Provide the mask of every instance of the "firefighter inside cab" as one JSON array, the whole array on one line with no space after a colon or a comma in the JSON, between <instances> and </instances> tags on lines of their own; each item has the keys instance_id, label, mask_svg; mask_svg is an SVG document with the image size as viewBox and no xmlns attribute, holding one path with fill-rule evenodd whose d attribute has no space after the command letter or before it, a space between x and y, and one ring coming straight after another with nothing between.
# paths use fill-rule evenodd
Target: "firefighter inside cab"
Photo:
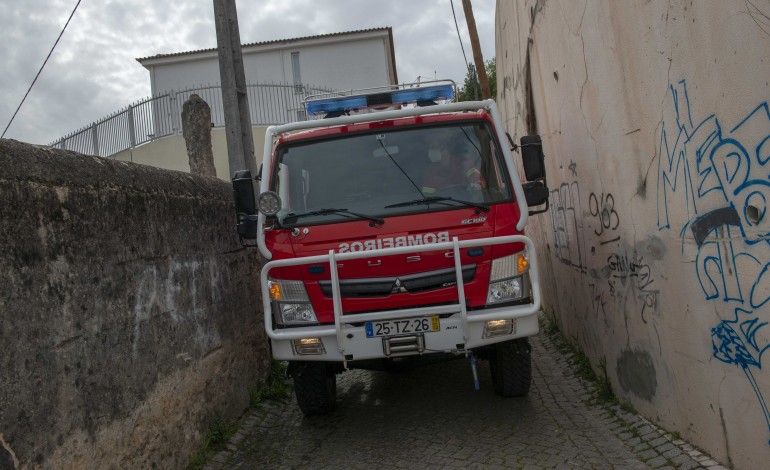
<instances>
[{"instance_id":1,"label":"firefighter inside cab","mask_svg":"<svg viewBox=\"0 0 770 470\"><path fill-rule=\"evenodd\" d=\"M434 195L438 192L455 187L464 188L470 196L470 200L481 200L481 190L485 187L479 166L478 158L474 158L473 149L467 148L469 141L464 142L447 129L442 129L441 134L437 140L437 147L429 150L428 157L431 163L426 169L423 179L422 193L426 195Z\"/></svg>"}]
</instances>

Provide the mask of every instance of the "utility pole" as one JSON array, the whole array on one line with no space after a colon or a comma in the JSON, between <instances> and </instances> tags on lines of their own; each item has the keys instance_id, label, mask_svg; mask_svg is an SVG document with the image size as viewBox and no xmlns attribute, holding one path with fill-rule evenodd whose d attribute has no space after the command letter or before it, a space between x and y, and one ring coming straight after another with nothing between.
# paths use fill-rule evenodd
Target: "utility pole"
<instances>
[{"instance_id":1,"label":"utility pole","mask_svg":"<svg viewBox=\"0 0 770 470\"><path fill-rule=\"evenodd\" d=\"M492 98L490 88L487 77L482 54L480 47L476 25L471 3L471 0L462 0L463 8L469 32L476 71L481 89L483 99L487 99Z\"/></svg>"},{"instance_id":2,"label":"utility pole","mask_svg":"<svg viewBox=\"0 0 770 470\"><path fill-rule=\"evenodd\" d=\"M253 140L241 46L235 0L213 0L217 40L217 44L227 143L230 178L238 170L250 170L253 177L257 174Z\"/></svg>"}]
</instances>

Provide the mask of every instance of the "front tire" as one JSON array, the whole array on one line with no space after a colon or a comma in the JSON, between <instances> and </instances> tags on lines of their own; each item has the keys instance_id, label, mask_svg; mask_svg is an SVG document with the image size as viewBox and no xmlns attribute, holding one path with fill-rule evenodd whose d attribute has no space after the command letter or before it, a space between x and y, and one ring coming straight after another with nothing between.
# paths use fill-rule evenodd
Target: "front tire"
<instances>
[{"instance_id":1,"label":"front tire","mask_svg":"<svg viewBox=\"0 0 770 470\"><path fill-rule=\"evenodd\" d=\"M336 408L336 376L333 370L324 363L320 362L309 362L300 367L293 375L295 394L298 405L304 415L309 416L326 414L332 411Z\"/></svg>"},{"instance_id":2,"label":"front tire","mask_svg":"<svg viewBox=\"0 0 770 470\"><path fill-rule=\"evenodd\" d=\"M489 359L493 385L496 394L505 397L522 397L528 394L531 383L531 349L527 337L496 344Z\"/></svg>"}]
</instances>

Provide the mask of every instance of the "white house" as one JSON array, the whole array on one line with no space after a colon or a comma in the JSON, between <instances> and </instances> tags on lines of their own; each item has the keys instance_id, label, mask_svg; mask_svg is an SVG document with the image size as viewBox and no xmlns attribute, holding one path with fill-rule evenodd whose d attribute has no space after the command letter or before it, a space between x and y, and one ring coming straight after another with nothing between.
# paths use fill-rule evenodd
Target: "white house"
<instances>
[{"instance_id":1,"label":"white house","mask_svg":"<svg viewBox=\"0 0 770 470\"><path fill-rule=\"evenodd\" d=\"M393 44L392 27L372 29L319 35L299 38L275 40L242 45L242 53L247 83L269 83L305 85L338 90L345 90L398 84ZM157 96L172 90L179 90L220 84L220 77L217 48L157 55L136 60L150 71L152 95Z\"/></svg>"},{"instance_id":2,"label":"white house","mask_svg":"<svg viewBox=\"0 0 770 470\"><path fill-rule=\"evenodd\" d=\"M398 83L393 44L392 28L388 27L244 44L242 49L255 147L261 150L265 126L306 119L302 102L306 94L328 91L338 91L394 85ZM54 147L176 170L189 171L188 159L181 131L181 111L183 102L194 92L210 104L212 115L212 136L215 167L220 178L229 179L217 48L201 50L158 55L135 59L150 72L152 96L70 134L52 143Z\"/></svg>"}]
</instances>

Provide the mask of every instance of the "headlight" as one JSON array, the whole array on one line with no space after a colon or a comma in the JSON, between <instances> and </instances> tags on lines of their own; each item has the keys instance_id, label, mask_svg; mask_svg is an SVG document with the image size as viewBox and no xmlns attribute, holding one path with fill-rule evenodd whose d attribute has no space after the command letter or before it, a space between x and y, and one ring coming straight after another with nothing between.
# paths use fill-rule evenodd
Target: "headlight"
<instances>
[{"instance_id":1,"label":"headlight","mask_svg":"<svg viewBox=\"0 0 770 470\"><path fill-rule=\"evenodd\" d=\"M487 304L506 302L519 300L528 295L529 290L528 273L529 263L526 251L522 251L514 254L493 260L491 265L490 280L487 299Z\"/></svg>"},{"instance_id":2,"label":"headlight","mask_svg":"<svg viewBox=\"0 0 770 470\"><path fill-rule=\"evenodd\" d=\"M282 323L287 324L315 323L317 320L312 306L308 303L280 303L280 310Z\"/></svg>"},{"instance_id":3,"label":"headlight","mask_svg":"<svg viewBox=\"0 0 770 470\"><path fill-rule=\"evenodd\" d=\"M317 319L302 281L280 280L271 280L268 281L269 293L272 301L273 313L277 323L281 325L305 325L317 323Z\"/></svg>"},{"instance_id":4,"label":"headlight","mask_svg":"<svg viewBox=\"0 0 770 470\"><path fill-rule=\"evenodd\" d=\"M522 277L516 277L511 279L490 283L487 300L487 304L489 304L517 300L522 297Z\"/></svg>"}]
</instances>

